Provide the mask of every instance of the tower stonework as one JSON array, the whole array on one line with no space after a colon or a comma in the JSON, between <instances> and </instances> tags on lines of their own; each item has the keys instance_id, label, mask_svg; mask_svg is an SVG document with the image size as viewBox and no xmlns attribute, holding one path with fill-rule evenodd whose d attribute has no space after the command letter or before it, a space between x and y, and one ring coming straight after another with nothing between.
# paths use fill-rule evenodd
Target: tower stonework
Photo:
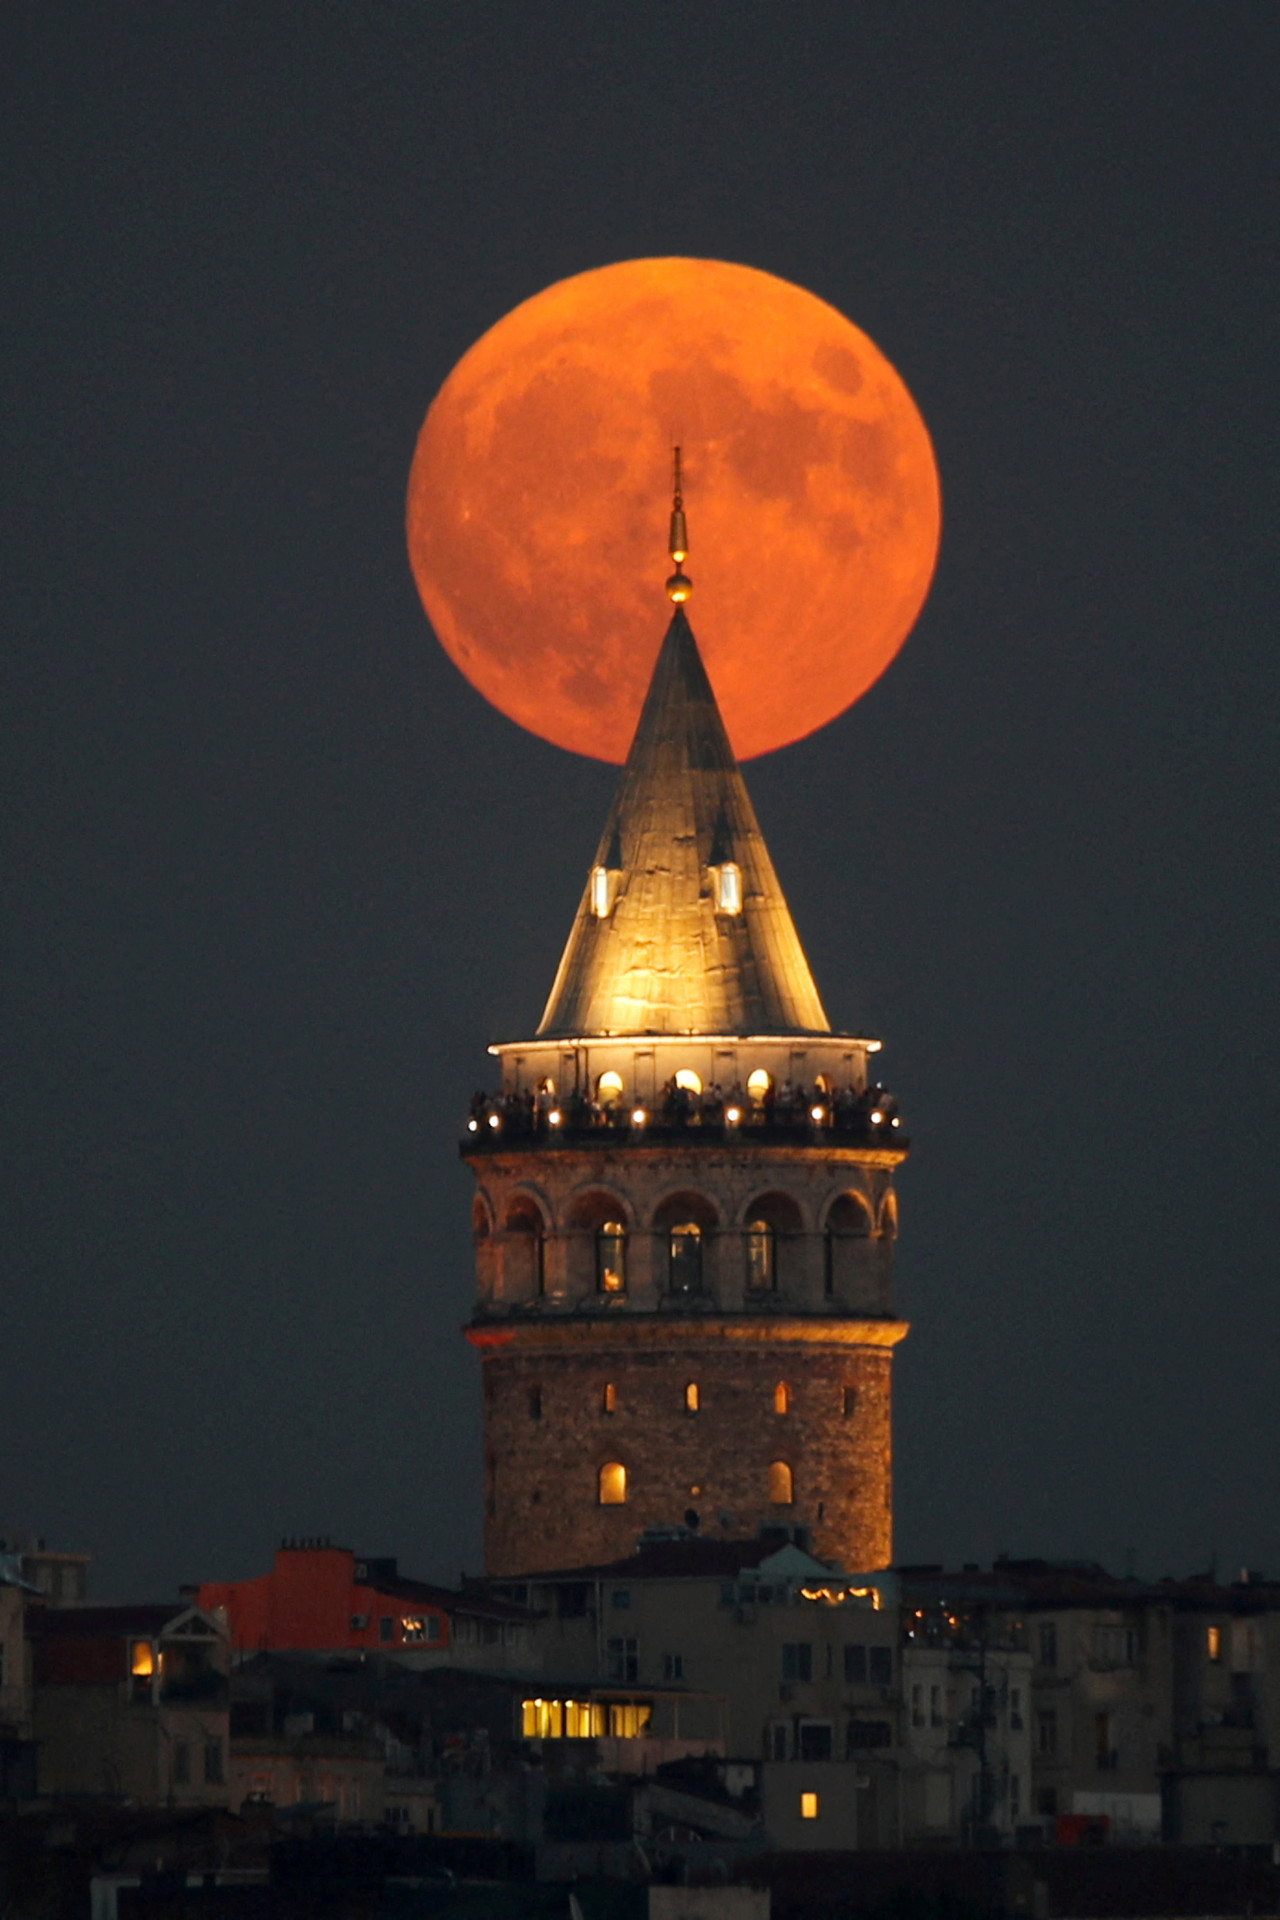
<instances>
[{"instance_id":1,"label":"tower stonework","mask_svg":"<svg viewBox=\"0 0 1280 1920\"><path fill-rule=\"evenodd\" d=\"M879 1042L830 1030L681 605L677 606L542 1023L534 1039L492 1047L502 1066L502 1091L475 1100L462 1152L475 1174L476 1311L467 1331L483 1362L486 1571L499 1576L611 1561L628 1554L641 1531L685 1527L720 1538L780 1527L851 1570L887 1565L892 1551L891 1362L906 1325L893 1314L894 1172L908 1152L893 1103L868 1070Z\"/></svg>"}]
</instances>

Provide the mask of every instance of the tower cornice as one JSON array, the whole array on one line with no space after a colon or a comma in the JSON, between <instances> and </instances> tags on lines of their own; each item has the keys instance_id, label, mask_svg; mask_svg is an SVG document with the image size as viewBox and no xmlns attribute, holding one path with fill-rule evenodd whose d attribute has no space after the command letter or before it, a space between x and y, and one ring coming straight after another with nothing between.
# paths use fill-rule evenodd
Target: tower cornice
<instances>
[{"instance_id":1,"label":"tower cornice","mask_svg":"<svg viewBox=\"0 0 1280 1920\"><path fill-rule=\"evenodd\" d=\"M856 1347L893 1348L907 1336L911 1323L897 1319L873 1317L849 1319L806 1317L648 1314L612 1317L559 1315L544 1320L473 1322L464 1329L467 1340L479 1349L536 1350L562 1351L569 1347L587 1347L602 1353L678 1343L683 1350L692 1347L720 1348L737 1345L768 1349L780 1345L839 1348Z\"/></svg>"}]
</instances>

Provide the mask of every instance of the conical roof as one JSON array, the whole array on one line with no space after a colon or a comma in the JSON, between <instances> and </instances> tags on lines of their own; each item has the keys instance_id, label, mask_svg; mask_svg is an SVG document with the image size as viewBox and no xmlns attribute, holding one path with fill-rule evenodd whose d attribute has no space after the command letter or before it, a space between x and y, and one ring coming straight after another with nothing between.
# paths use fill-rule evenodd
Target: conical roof
<instances>
[{"instance_id":1,"label":"conical roof","mask_svg":"<svg viewBox=\"0 0 1280 1920\"><path fill-rule=\"evenodd\" d=\"M826 1032L830 1029L685 614L678 605L669 626L623 774L538 1033L546 1038L598 1034L777 1034ZM725 910L734 900L734 866L741 910Z\"/></svg>"}]
</instances>

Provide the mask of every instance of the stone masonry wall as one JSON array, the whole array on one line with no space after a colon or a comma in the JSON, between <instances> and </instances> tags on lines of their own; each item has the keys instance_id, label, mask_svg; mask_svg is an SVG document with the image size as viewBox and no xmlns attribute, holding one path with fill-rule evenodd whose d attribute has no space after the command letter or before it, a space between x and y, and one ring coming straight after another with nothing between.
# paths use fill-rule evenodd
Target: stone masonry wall
<instances>
[{"instance_id":1,"label":"stone masonry wall","mask_svg":"<svg viewBox=\"0 0 1280 1920\"><path fill-rule=\"evenodd\" d=\"M484 1347L486 1570L505 1575L610 1561L628 1555L643 1529L683 1525L692 1511L704 1537L754 1535L761 1525L807 1526L815 1552L852 1570L884 1566L891 1559L890 1349L886 1346L796 1341L738 1342L704 1326L630 1321L609 1327L562 1323L557 1341ZM599 1469L612 1461L626 1468L627 1499L623 1505L600 1504ZM770 1498L770 1465L785 1462L793 1476L793 1502L775 1505ZM787 1412L774 1411L778 1385L787 1387ZM686 1407L686 1387L697 1385L698 1411Z\"/></svg>"}]
</instances>

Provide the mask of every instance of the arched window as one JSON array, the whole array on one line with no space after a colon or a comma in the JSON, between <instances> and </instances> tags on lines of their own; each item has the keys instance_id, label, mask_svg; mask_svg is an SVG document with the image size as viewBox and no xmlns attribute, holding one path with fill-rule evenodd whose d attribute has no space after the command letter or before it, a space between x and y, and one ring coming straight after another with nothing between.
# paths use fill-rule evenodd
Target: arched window
<instances>
[{"instance_id":1,"label":"arched window","mask_svg":"<svg viewBox=\"0 0 1280 1920\"><path fill-rule=\"evenodd\" d=\"M747 1089L753 1100L762 1101L771 1087L771 1075L761 1067L748 1074Z\"/></svg>"},{"instance_id":2,"label":"arched window","mask_svg":"<svg viewBox=\"0 0 1280 1920\"><path fill-rule=\"evenodd\" d=\"M718 912L735 915L741 912L743 903L741 870L735 862L726 862L712 869L714 875L716 908Z\"/></svg>"},{"instance_id":3,"label":"arched window","mask_svg":"<svg viewBox=\"0 0 1280 1920\"><path fill-rule=\"evenodd\" d=\"M539 1296L545 1292L544 1237L544 1221L537 1204L528 1196L518 1195L507 1210L505 1225L510 1236L515 1269L514 1277L518 1291L527 1291Z\"/></svg>"},{"instance_id":4,"label":"arched window","mask_svg":"<svg viewBox=\"0 0 1280 1920\"><path fill-rule=\"evenodd\" d=\"M748 1286L754 1290L772 1290L776 1283L776 1238L773 1226L765 1219L755 1219L748 1222L746 1233Z\"/></svg>"},{"instance_id":5,"label":"arched window","mask_svg":"<svg viewBox=\"0 0 1280 1920\"><path fill-rule=\"evenodd\" d=\"M769 1500L772 1505L789 1506L794 1503L794 1486L792 1468L784 1461L775 1461L769 1466L768 1483Z\"/></svg>"},{"instance_id":6,"label":"arched window","mask_svg":"<svg viewBox=\"0 0 1280 1920\"><path fill-rule=\"evenodd\" d=\"M615 1220L604 1222L597 1230L595 1239L596 1259L596 1287L598 1292L610 1294L624 1293L626 1281L626 1230L624 1224Z\"/></svg>"},{"instance_id":7,"label":"arched window","mask_svg":"<svg viewBox=\"0 0 1280 1920\"><path fill-rule=\"evenodd\" d=\"M791 1394L788 1385L784 1382L778 1382L774 1389L773 1404L775 1413L784 1415L790 1412Z\"/></svg>"},{"instance_id":8,"label":"arched window","mask_svg":"<svg viewBox=\"0 0 1280 1920\"><path fill-rule=\"evenodd\" d=\"M683 1068L676 1071L674 1078L676 1086L694 1094L700 1094L702 1090L702 1082L700 1076L691 1069Z\"/></svg>"},{"instance_id":9,"label":"arched window","mask_svg":"<svg viewBox=\"0 0 1280 1920\"><path fill-rule=\"evenodd\" d=\"M488 1238L491 1229L491 1220L488 1207L478 1194L473 1201L472 1215L473 1221L473 1236L477 1244Z\"/></svg>"},{"instance_id":10,"label":"arched window","mask_svg":"<svg viewBox=\"0 0 1280 1920\"><path fill-rule=\"evenodd\" d=\"M891 1191L885 1195L880 1212L880 1234L887 1238L895 1238L898 1231L898 1208L895 1194Z\"/></svg>"},{"instance_id":11,"label":"arched window","mask_svg":"<svg viewBox=\"0 0 1280 1920\"><path fill-rule=\"evenodd\" d=\"M683 1293L700 1291L702 1278L702 1229L696 1222L686 1221L671 1226L668 1237L668 1284L671 1292Z\"/></svg>"},{"instance_id":12,"label":"arched window","mask_svg":"<svg viewBox=\"0 0 1280 1920\"><path fill-rule=\"evenodd\" d=\"M604 1386L601 1401L601 1410L603 1414L610 1415L616 1413L617 1403L617 1393L616 1384L608 1381Z\"/></svg>"},{"instance_id":13,"label":"arched window","mask_svg":"<svg viewBox=\"0 0 1280 1920\"><path fill-rule=\"evenodd\" d=\"M686 1411L694 1414L699 1410L700 1402L699 1388L697 1382L690 1382L686 1384L684 1395L684 1403Z\"/></svg>"},{"instance_id":14,"label":"arched window","mask_svg":"<svg viewBox=\"0 0 1280 1920\"><path fill-rule=\"evenodd\" d=\"M787 1281L790 1265L788 1254L802 1230L803 1222L799 1207L789 1195L778 1191L758 1196L748 1207L745 1234L748 1288L755 1291L775 1290Z\"/></svg>"},{"instance_id":15,"label":"arched window","mask_svg":"<svg viewBox=\"0 0 1280 1920\"><path fill-rule=\"evenodd\" d=\"M617 1462L608 1462L600 1467L598 1477L598 1500L600 1505L619 1505L627 1503L627 1475L625 1466Z\"/></svg>"},{"instance_id":16,"label":"arched window","mask_svg":"<svg viewBox=\"0 0 1280 1920\"><path fill-rule=\"evenodd\" d=\"M824 1246L824 1291L830 1297L856 1279L855 1256L855 1243L866 1239L872 1231L870 1210L860 1195L845 1192L834 1201L828 1213Z\"/></svg>"},{"instance_id":17,"label":"arched window","mask_svg":"<svg viewBox=\"0 0 1280 1920\"><path fill-rule=\"evenodd\" d=\"M615 1070L608 1070L599 1076L597 1084L597 1096L602 1105L612 1105L620 1102L624 1089L623 1077Z\"/></svg>"}]
</instances>

